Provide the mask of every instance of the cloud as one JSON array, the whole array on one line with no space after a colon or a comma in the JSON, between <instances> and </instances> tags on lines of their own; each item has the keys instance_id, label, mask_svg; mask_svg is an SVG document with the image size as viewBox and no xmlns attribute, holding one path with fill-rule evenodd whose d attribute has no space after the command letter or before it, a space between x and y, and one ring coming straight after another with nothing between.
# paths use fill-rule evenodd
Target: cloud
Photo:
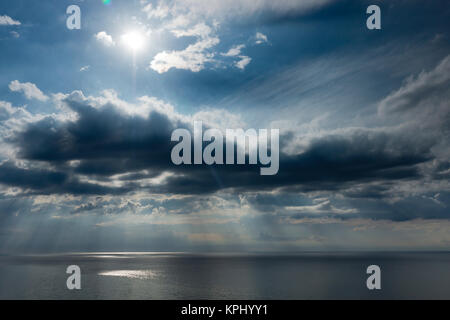
<instances>
[{"instance_id":1,"label":"cloud","mask_svg":"<svg viewBox=\"0 0 450 320\"><path fill-rule=\"evenodd\" d=\"M239 44L241 45L236 45L229 49L227 53L223 53L220 55L227 57L235 57L239 58L239 60L234 62L234 65L238 68L242 70L244 70L246 66L250 63L252 59L249 56L241 55L241 50L246 47L245 46L244 44Z\"/></svg>"},{"instance_id":2,"label":"cloud","mask_svg":"<svg viewBox=\"0 0 450 320\"><path fill-rule=\"evenodd\" d=\"M14 150L6 141L16 133L19 130L23 129L24 125L30 121L34 121L39 117L31 115L24 107L20 107L14 106L9 102L5 101L0 101L0 161L7 159L14 156L15 152Z\"/></svg>"},{"instance_id":3,"label":"cloud","mask_svg":"<svg viewBox=\"0 0 450 320\"><path fill-rule=\"evenodd\" d=\"M245 46L244 44L239 44L241 45L232 46L234 47L230 48L228 52L224 53L222 53L223 56L232 57L233 57L237 56L241 54L241 50L246 47Z\"/></svg>"},{"instance_id":4,"label":"cloud","mask_svg":"<svg viewBox=\"0 0 450 320\"><path fill-rule=\"evenodd\" d=\"M81 67L79 71L81 72L88 71L90 68L90 66L88 65Z\"/></svg>"},{"instance_id":5,"label":"cloud","mask_svg":"<svg viewBox=\"0 0 450 320\"><path fill-rule=\"evenodd\" d=\"M10 17L6 15L1 15L0 18L0 26L3 25L21 25L21 22L13 19Z\"/></svg>"},{"instance_id":6,"label":"cloud","mask_svg":"<svg viewBox=\"0 0 450 320\"><path fill-rule=\"evenodd\" d=\"M267 36L260 32L257 32L255 36L256 41L254 42L257 44L268 43L268 39Z\"/></svg>"},{"instance_id":7,"label":"cloud","mask_svg":"<svg viewBox=\"0 0 450 320\"><path fill-rule=\"evenodd\" d=\"M9 119L10 116L13 112L14 114L14 109L11 104L11 103L5 101L1 101L0 99L0 121L2 120Z\"/></svg>"},{"instance_id":8,"label":"cloud","mask_svg":"<svg viewBox=\"0 0 450 320\"><path fill-rule=\"evenodd\" d=\"M193 118L201 118L207 121L206 125L216 125L221 113L217 110L202 113L192 117L181 116L174 111L160 106L161 102L147 97L140 100L141 106L134 106L118 99L114 92L105 92L104 97L86 97L80 92L74 92L64 98L64 102L77 116L62 120L49 115L30 123L7 140L18 149L17 157L22 160L55 168L65 175L64 181L74 182L55 186L62 192L82 192L76 187L83 183L87 184L85 193L123 193L142 190L155 194L206 194L224 190L273 190L279 188L304 192L346 189L356 182L397 181L408 179L420 179L421 173L417 166L432 159L431 149L433 142L410 138L408 133L398 130L351 129L319 136L305 141L306 145L300 153L280 153L280 172L275 176L267 177L258 175L258 168L250 165L230 166L174 166L170 160L170 152L173 145L170 138L172 131L176 128L191 128ZM6 168L20 177L14 185L12 178L2 181L11 185L32 188L33 184L26 182L24 169L12 170L13 162ZM281 136L282 145L293 143L293 136L289 134ZM238 118L228 117L232 123L242 124ZM146 112L134 112L135 108ZM125 180L117 175L128 176Z\"/></svg>"},{"instance_id":9,"label":"cloud","mask_svg":"<svg viewBox=\"0 0 450 320\"><path fill-rule=\"evenodd\" d=\"M220 1L212 0L207 5L202 1L193 0L181 1L159 1L157 7L150 3L141 2L142 10L150 21L157 19L157 27L153 28L160 32L169 31L177 37L188 36L197 37L197 42L190 45L184 50L165 50L156 54L150 64L150 68L161 74L166 72L173 68L198 72L204 69L207 63L224 66L233 66L244 70L251 60L249 56L239 54L244 45L233 46L228 52L219 54L214 48L221 40L217 34L223 21L231 21L239 17L258 15L281 15L302 12L319 7L331 1L325 0L318 1L304 0L299 1L285 0L275 2L266 0L257 1L241 0ZM267 36L258 31L255 41L260 44L268 41ZM219 57L240 57L238 61L225 61ZM214 26L214 34L212 29L209 25Z\"/></svg>"},{"instance_id":10,"label":"cloud","mask_svg":"<svg viewBox=\"0 0 450 320\"><path fill-rule=\"evenodd\" d=\"M448 139L442 132L446 122L445 114L447 97L445 72L447 60L443 59L435 68L416 77L409 77L399 88L382 100L389 117L400 115L400 124L395 123L392 127L354 127L314 130L305 132L303 127L294 124L284 129L281 135L280 170L276 176L262 177L255 166L174 166L169 159L173 144L170 140L171 132L176 128L192 129L192 121L201 119L208 128L248 127L241 115L222 109L204 109L192 115L182 115L171 105L153 97L144 96L131 103L120 99L115 91L105 89L100 96L86 96L80 91L58 95L58 103L66 105L65 118L58 115L49 115L29 119L3 137L11 150L9 160L1 163L0 174L1 188L17 195L50 195L54 194L89 197L86 206L71 207L69 211L80 213L129 212L188 213L194 215L199 212L233 212L233 218L238 210L247 214L268 213L276 215L281 223L301 225L310 221L349 221L357 218L399 221L415 219L447 219L450 191L446 183L450 166L446 154ZM113 195L122 200L138 197L140 203L109 203L91 200L95 196L108 197ZM165 197L187 199L153 206L144 202L146 197ZM411 121L417 116L416 112L426 112L427 117L418 117L427 130L425 134L417 130L417 123ZM4 119L12 118L15 108L4 102ZM201 208L197 201L214 196L214 201ZM201 34L202 27L179 34ZM424 93L413 99L408 97L416 90ZM438 127L431 125L438 117L441 121ZM439 116L433 117L434 111L440 111ZM432 95L432 104L426 103ZM399 101L406 104L399 107ZM190 201L191 205L183 208Z\"/></svg>"},{"instance_id":11,"label":"cloud","mask_svg":"<svg viewBox=\"0 0 450 320\"><path fill-rule=\"evenodd\" d=\"M19 33L15 31L11 31L10 34L15 38L19 38L20 36L20 34Z\"/></svg>"},{"instance_id":12,"label":"cloud","mask_svg":"<svg viewBox=\"0 0 450 320\"><path fill-rule=\"evenodd\" d=\"M332 205L328 199L320 199L318 204L311 205L293 206L289 206L285 207L286 210L300 214L306 213L314 215L331 214L341 215L350 214L354 214L358 212L358 210L353 208L346 209L338 208Z\"/></svg>"},{"instance_id":13,"label":"cloud","mask_svg":"<svg viewBox=\"0 0 450 320\"><path fill-rule=\"evenodd\" d=\"M13 163L8 161L0 164L0 183L16 187L20 187L24 193L39 194L95 194L99 195L106 194L126 193L128 191L121 188L114 188L86 182L82 182L78 179L70 176L67 172L33 168L22 168Z\"/></svg>"},{"instance_id":14,"label":"cloud","mask_svg":"<svg viewBox=\"0 0 450 320\"><path fill-rule=\"evenodd\" d=\"M110 175L138 171L142 169L158 170L160 166L167 167L166 155L170 153L170 134L174 126L166 115L151 110L145 117L128 112L127 106L121 106L118 100L114 105L110 102L115 96L95 99L86 98L79 92L74 92L66 97L63 101L76 113L79 119L71 121L59 121L50 115L36 122L29 124L24 132L16 137L16 143L22 146L18 156L25 159L42 161L50 163L67 162L65 169L71 172L92 175ZM98 107L93 107L94 103L101 103L104 98L104 104ZM117 126L117 120L123 124ZM71 160L77 160L70 165ZM51 141L51 145L44 146ZM115 157L117 161L110 161ZM27 142L28 138L34 140ZM91 139L97 134L97 138ZM97 149L101 144L101 150Z\"/></svg>"},{"instance_id":15,"label":"cloud","mask_svg":"<svg viewBox=\"0 0 450 320\"><path fill-rule=\"evenodd\" d=\"M95 33L95 38L100 42L104 44L105 46L110 47L115 45L115 43L112 37L113 36L108 35L105 31L101 31L96 34Z\"/></svg>"},{"instance_id":16,"label":"cloud","mask_svg":"<svg viewBox=\"0 0 450 320\"><path fill-rule=\"evenodd\" d=\"M250 63L252 59L250 57L246 56L239 56L240 58L240 60L235 63L236 67L242 70Z\"/></svg>"},{"instance_id":17,"label":"cloud","mask_svg":"<svg viewBox=\"0 0 450 320\"><path fill-rule=\"evenodd\" d=\"M22 92L28 100L29 99L35 99L41 101L46 101L48 100L48 96L47 96L34 84L29 82L23 83L21 83L17 80L13 80L9 85L9 89L14 92Z\"/></svg>"},{"instance_id":18,"label":"cloud","mask_svg":"<svg viewBox=\"0 0 450 320\"><path fill-rule=\"evenodd\" d=\"M242 128L247 127L246 123L239 114L232 113L227 110L223 109L215 109L207 108L197 112L192 116L192 121L201 121L208 124L208 126L222 130L224 133L227 128Z\"/></svg>"},{"instance_id":19,"label":"cloud","mask_svg":"<svg viewBox=\"0 0 450 320\"><path fill-rule=\"evenodd\" d=\"M228 19L241 18L244 16L249 16L268 13L280 16L280 15L304 12L316 8L320 7L332 1L330 0L281 0L277 1L265 0L253 1L255 0L230 0L226 1L218 0L210 0L206 6L203 0L177 0L173 1L160 1L156 10L151 6L145 5L142 10L151 13L151 18L160 18L161 14L155 14L163 11L165 17L170 14L172 17L183 16L191 20L198 20L201 18L218 19L223 20Z\"/></svg>"},{"instance_id":20,"label":"cloud","mask_svg":"<svg viewBox=\"0 0 450 320\"><path fill-rule=\"evenodd\" d=\"M161 19L167 17L169 13L170 9L168 6L160 2L156 7L151 3L146 4L145 3L143 8L142 9L143 12L146 13L148 19L152 19L154 18Z\"/></svg>"},{"instance_id":21,"label":"cloud","mask_svg":"<svg viewBox=\"0 0 450 320\"><path fill-rule=\"evenodd\" d=\"M198 72L202 70L205 64L213 61L214 54L207 51L219 43L220 41L218 37L212 35L212 29L203 23L200 23L190 29L184 30L173 30L172 33L177 37L193 36L197 37L197 42L188 46L185 50L164 51L157 54L150 63L150 68L159 73L164 73L173 68L187 70L194 72Z\"/></svg>"},{"instance_id":22,"label":"cloud","mask_svg":"<svg viewBox=\"0 0 450 320\"><path fill-rule=\"evenodd\" d=\"M150 68L161 74L166 72L173 68L178 69L189 70L193 72L200 72L204 67L205 63L212 61L213 54L204 54L202 50L209 48L218 42L211 42L207 43L203 42L199 42L194 45L191 45L183 51L164 51L157 54L151 62Z\"/></svg>"},{"instance_id":23,"label":"cloud","mask_svg":"<svg viewBox=\"0 0 450 320\"><path fill-rule=\"evenodd\" d=\"M378 105L378 114L384 121L396 121L408 124L416 130L415 135L419 131L423 132L420 136L425 136L436 141L436 146L434 149L436 160L431 170L437 170L441 165L447 161L450 155L450 60L450 56L447 56L438 63L436 67L429 71L423 71L416 76L412 75L407 78L399 89L394 91L381 101Z\"/></svg>"},{"instance_id":24,"label":"cloud","mask_svg":"<svg viewBox=\"0 0 450 320\"><path fill-rule=\"evenodd\" d=\"M389 95L380 102L379 107L379 113L386 114L400 112L408 112L416 110L420 108L430 111L435 111L439 108L441 111L448 110L450 94L450 56L447 56L432 70L428 72L422 71L416 78L412 77L408 78L403 86Z\"/></svg>"},{"instance_id":25,"label":"cloud","mask_svg":"<svg viewBox=\"0 0 450 320\"><path fill-rule=\"evenodd\" d=\"M209 37L213 32L213 30L209 26L204 23L201 23L197 24L193 27L189 29L174 29L170 31L177 37L177 38L193 36L204 39L209 38Z\"/></svg>"}]
</instances>

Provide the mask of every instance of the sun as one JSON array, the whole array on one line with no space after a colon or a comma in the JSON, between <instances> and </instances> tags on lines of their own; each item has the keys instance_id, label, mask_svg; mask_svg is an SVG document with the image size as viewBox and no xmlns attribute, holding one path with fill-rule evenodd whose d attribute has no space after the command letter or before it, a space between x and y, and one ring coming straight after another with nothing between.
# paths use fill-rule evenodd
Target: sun
<instances>
[{"instance_id":1,"label":"sun","mask_svg":"<svg viewBox=\"0 0 450 320\"><path fill-rule=\"evenodd\" d=\"M139 32L135 31L132 31L127 33L122 36L122 43L128 48L135 52L139 51L144 45L145 40L144 38Z\"/></svg>"}]
</instances>

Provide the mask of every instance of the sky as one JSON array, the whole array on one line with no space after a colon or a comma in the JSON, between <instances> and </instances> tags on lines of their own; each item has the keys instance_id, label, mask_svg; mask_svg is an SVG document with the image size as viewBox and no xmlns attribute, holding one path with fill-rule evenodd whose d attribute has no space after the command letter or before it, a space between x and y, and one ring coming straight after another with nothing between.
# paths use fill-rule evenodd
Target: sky
<instances>
[{"instance_id":1,"label":"sky","mask_svg":"<svg viewBox=\"0 0 450 320\"><path fill-rule=\"evenodd\" d=\"M450 41L450 8L448 1L398 0L385 1L311 0L171 0L149 1L56 0L44 1L19 0L0 3L0 253L104 251L270 251L293 252L307 250L450 250ZM263 177L253 165L175 165L171 162L172 132L179 127L192 130L194 121L202 121L207 128L280 129L279 173ZM374 4L381 8L381 30L368 30L366 7ZM68 6L77 4L81 11L81 29L67 29Z\"/></svg>"}]
</instances>

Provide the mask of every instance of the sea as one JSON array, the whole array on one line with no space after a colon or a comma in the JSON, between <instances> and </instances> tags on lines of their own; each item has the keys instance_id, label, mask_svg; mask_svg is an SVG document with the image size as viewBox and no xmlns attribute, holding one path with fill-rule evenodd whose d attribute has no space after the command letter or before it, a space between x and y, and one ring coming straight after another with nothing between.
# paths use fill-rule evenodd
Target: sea
<instances>
[{"instance_id":1,"label":"sea","mask_svg":"<svg viewBox=\"0 0 450 320\"><path fill-rule=\"evenodd\" d=\"M0 299L103 299L137 299L141 300L166 299L275 300L319 299L450 299L450 252L307 252L291 254L210 254L147 252L103 252L29 255L0 255ZM368 276L366 268L371 265L379 265L381 289L368 290L366 283ZM65 272L71 264L80 267L80 290L68 290L67 280L72 275Z\"/></svg>"}]
</instances>

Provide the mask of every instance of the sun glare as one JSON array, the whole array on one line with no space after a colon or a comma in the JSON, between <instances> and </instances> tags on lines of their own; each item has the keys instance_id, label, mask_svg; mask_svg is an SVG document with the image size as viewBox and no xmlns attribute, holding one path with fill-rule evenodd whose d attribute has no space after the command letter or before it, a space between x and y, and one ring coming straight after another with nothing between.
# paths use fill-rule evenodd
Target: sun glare
<instances>
[{"instance_id":1,"label":"sun glare","mask_svg":"<svg viewBox=\"0 0 450 320\"><path fill-rule=\"evenodd\" d=\"M127 33L122 36L122 41L125 46L130 49L134 52L138 51L143 47L144 43L144 37L139 33L135 31L134 31Z\"/></svg>"}]
</instances>

